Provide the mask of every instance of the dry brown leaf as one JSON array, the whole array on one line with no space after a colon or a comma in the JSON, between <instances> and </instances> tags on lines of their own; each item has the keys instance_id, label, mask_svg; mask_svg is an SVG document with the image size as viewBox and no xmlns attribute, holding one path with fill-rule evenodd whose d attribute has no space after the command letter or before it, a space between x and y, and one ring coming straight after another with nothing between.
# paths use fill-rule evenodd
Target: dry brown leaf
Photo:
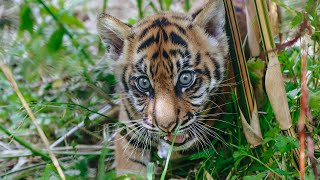
<instances>
[{"instance_id":1,"label":"dry brown leaf","mask_svg":"<svg viewBox=\"0 0 320 180\"><path fill-rule=\"evenodd\" d=\"M214 179L205 169L205 175L207 180L214 180Z\"/></svg>"},{"instance_id":2,"label":"dry brown leaf","mask_svg":"<svg viewBox=\"0 0 320 180\"><path fill-rule=\"evenodd\" d=\"M260 34L257 16L255 8L254 1L250 0L245 0L246 17L247 21L246 20L248 35L248 42L251 54L254 57L256 57L260 55L260 44L259 40L260 38Z\"/></svg>"},{"instance_id":3,"label":"dry brown leaf","mask_svg":"<svg viewBox=\"0 0 320 180\"><path fill-rule=\"evenodd\" d=\"M254 131L256 135L257 134L260 137L262 138L261 128L260 127L260 123L258 115L257 104L258 103L254 102L255 103L254 105L254 109L252 113L252 118L250 120L250 125Z\"/></svg>"},{"instance_id":4,"label":"dry brown leaf","mask_svg":"<svg viewBox=\"0 0 320 180\"><path fill-rule=\"evenodd\" d=\"M262 141L263 140L258 116L257 107L256 102L254 106L254 110L252 113L252 117L250 120L250 124L247 122L240 108L239 108L241 120L244 132L246 139L251 146L251 147L255 147L261 145Z\"/></svg>"},{"instance_id":5,"label":"dry brown leaf","mask_svg":"<svg viewBox=\"0 0 320 180\"><path fill-rule=\"evenodd\" d=\"M281 130L288 130L292 125L289 108L288 106L288 102L284 86L283 79L280 67L280 64L276 55L273 51L268 54L269 56L269 61L267 70L266 74L265 83L266 91L271 104L275 115L277 120L280 125Z\"/></svg>"}]
</instances>

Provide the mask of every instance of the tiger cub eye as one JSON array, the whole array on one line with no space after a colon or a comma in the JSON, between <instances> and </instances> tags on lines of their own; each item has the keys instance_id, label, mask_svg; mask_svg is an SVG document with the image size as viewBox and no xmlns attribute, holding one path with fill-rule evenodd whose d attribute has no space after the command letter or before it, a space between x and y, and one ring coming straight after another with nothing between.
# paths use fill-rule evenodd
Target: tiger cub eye
<instances>
[{"instance_id":1,"label":"tiger cub eye","mask_svg":"<svg viewBox=\"0 0 320 180\"><path fill-rule=\"evenodd\" d=\"M189 71L182 71L184 72L180 73L179 80L179 82L182 86L187 87L191 86L194 80L193 72Z\"/></svg>"},{"instance_id":2,"label":"tiger cub eye","mask_svg":"<svg viewBox=\"0 0 320 180\"><path fill-rule=\"evenodd\" d=\"M148 92L150 90L151 86L150 82L148 78L144 76L140 77L137 79L137 81L136 85L139 91L144 92Z\"/></svg>"}]
</instances>

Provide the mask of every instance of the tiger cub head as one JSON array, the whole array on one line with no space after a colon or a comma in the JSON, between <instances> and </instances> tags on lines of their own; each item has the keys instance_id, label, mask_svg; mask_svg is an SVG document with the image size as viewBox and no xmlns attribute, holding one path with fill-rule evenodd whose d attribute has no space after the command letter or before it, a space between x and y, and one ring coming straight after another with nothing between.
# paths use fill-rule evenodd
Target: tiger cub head
<instances>
[{"instance_id":1,"label":"tiger cub head","mask_svg":"<svg viewBox=\"0 0 320 180\"><path fill-rule=\"evenodd\" d=\"M126 123L140 141L146 145L158 143L162 141L169 143L173 140L173 133L179 125L180 129L175 141L175 151L189 148L200 142L206 134L202 127L200 115L207 112L208 104L214 103L210 99L221 84L224 77L225 64L228 53L228 45L225 30L225 12L222 0L210 0L203 8L194 14L170 13L161 13L145 18L132 27L109 15L103 14L99 16L97 27L101 38L107 46L114 65L114 71L121 87L123 96L122 101L129 118ZM133 128L132 124L140 128Z\"/></svg>"}]
</instances>

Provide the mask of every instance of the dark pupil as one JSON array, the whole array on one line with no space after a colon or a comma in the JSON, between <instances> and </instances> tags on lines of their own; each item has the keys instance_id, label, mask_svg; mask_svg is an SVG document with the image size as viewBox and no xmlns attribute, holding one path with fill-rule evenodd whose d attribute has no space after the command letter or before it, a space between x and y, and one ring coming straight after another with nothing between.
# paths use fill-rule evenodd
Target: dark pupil
<instances>
[{"instance_id":1,"label":"dark pupil","mask_svg":"<svg viewBox=\"0 0 320 180\"><path fill-rule=\"evenodd\" d=\"M180 83L184 85L185 85L189 84L192 79L191 75L192 76L190 73L185 73L181 75L180 79Z\"/></svg>"},{"instance_id":2,"label":"dark pupil","mask_svg":"<svg viewBox=\"0 0 320 180\"><path fill-rule=\"evenodd\" d=\"M144 90L149 88L149 81L147 79L143 78L142 77L139 81L139 84L142 89L144 89Z\"/></svg>"},{"instance_id":3,"label":"dark pupil","mask_svg":"<svg viewBox=\"0 0 320 180\"><path fill-rule=\"evenodd\" d=\"M183 78L184 82L188 82L189 80L189 76L187 75L183 75Z\"/></svg>"}]
</instances>

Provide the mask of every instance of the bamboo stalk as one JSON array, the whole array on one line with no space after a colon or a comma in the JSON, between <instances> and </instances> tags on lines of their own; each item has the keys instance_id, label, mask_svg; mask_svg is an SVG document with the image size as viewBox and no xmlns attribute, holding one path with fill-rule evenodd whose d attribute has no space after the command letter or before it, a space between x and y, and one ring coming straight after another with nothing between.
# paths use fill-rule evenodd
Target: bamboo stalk
<instances>
[{"instance_id":1,"label":"bamboo stalk","mask_svg":"<svg viewBox=\"0 0 320 180\"><path fill-rule=\"evenodd\" d=\"M247 120L251 119L254 108L254 97L250 81L245 58L242 48L241 36L240 36L238 27L236 17L233 6L233 2L229 0L224 0L226 10L227 20L227 30L228 36L231 36L229 44L230 50L231 62L234 70L234 74L237 81L240 82L237 88L239 95L238 103L240 106L244 116Z\"/></svg>"},{"instance_id":2,"label":"bamboo stalk","mask_svg":"<svg viewBox=\"0 0 320 180\"><path fill-rule=\"evenodd\" d=\"M282 75L279 61L275 52L269 52L266 56L267 61L268 65L265 81L266 90L275 115L278 122L282 130L289 130L292 126L292 122L289 109ZM275 46L270 26L269 21L267 10L266 2L261 0L255 0L255 4L258 17L262 40L264 47L267 52L273 49Z\"/></svg>"},{"instance_id":3,"label":"bamboo stalk","mask_svg":"<svg viewBox=\"0 0 320 180\"><path fill-rule=\"evenodd\" d=\"M263 139L260 126L259 118L254 96L247 68L246 61L242 47L241 37L240 35L236 17L234 10L232 1L226 0L223 2L225 3L227 18L229 23L227 23L227 30L228 36L231 36L232 41L229 42L230 50L231 61L236 79L237 81L241 82L237 87L237 91L236 95L239 106L240 117L243 129L243 132L245 136L247 141L251 146L253 148L261 145Z\"/></svg>"}]
</instances>

